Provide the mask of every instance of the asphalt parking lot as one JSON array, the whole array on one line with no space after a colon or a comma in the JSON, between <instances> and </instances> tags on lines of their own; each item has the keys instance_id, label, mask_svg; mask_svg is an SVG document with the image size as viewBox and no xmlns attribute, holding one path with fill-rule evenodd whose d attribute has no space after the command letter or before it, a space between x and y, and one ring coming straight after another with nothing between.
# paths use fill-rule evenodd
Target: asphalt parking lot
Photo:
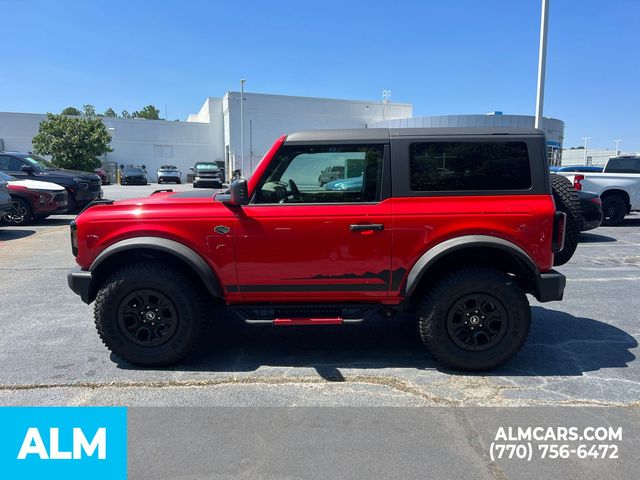
<instances>
[{"instance_id":1,"label":"asphalt parking lot","mask_svg":"<svg viewBox=\"0 0 640 480\"><path fill-rule=\"evenodd\" d=\"M182 366L160 370L142 370L117 360L102 346L93 326L92 307L84 304L67 287L66 272L76 264L70 252L68 225L73 216L54 216L33 226L0 228L0 404L171 406L405 406L436 405L443 406L602 405L621 406L640 405L640 365L636 358L638 354L640 295L640 215L631 215L618 227L602 227L582 235L578 250L569 264L559 268L569 279L564 301L541 305L532 300L534 321L531 334L523 351L505 367L486 375L466 375L445 370L422 348L410 318L395 318L384 323L343 327L285 328L246 327L221 316L209 336L208 347ZM145 195L157 188L192 189L191 185L126 187L105 186L105 197L114 199Z\"/></svg>"}]
</instances>

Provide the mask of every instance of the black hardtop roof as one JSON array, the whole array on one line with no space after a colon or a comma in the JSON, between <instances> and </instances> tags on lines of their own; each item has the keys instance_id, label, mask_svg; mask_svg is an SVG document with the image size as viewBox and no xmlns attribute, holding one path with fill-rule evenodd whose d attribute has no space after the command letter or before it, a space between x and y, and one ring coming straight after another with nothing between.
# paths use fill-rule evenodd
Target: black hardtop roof
<instances>
[{"instance_id":1,"label":"black hardtop roof","mask_svg":"<svg viewBox=\"0 0 640 480\"><path fill-rule=\"evenodd\" d=\"M335 129L302 131L289 134L286 139L286 144L297 143L322 142L363 141L381 143L388 142L390 138L396 137L457 136L491 136L495 135L534 136L544 137L544 132L538 129L526 128L511 128L494 127L490 128L373 128L351 129Z\"/></svg>"}]
</instances>

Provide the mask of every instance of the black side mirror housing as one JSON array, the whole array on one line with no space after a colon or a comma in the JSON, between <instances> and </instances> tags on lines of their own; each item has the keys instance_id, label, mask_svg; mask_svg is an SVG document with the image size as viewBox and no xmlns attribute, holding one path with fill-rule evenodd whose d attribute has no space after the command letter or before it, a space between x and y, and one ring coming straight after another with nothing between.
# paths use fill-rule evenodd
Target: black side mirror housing
<instances>
[{"instance_id":1,"label":"black side mirror housing","mask_svg":"<svg viewBox=\"0 0 640 480\"><path fill-rule=\"evenodd\" d=\"M21 167L21 171L28 174L29 175L35 175L36 171L34 167L29 165L24 165Z\"/></svg>"},{"instance_id":2,"label":"black side mirror housing","mask_svg":"<svg viewBox=\"0 0 640 480\"><path fill-rule=\"evenodd\" d=\"M219 194L215 198L228 205L238 206L247 205L249 202L247 179L239 179L241 180L236 180L231 183L229 189L229 193Z\"/></svg>"}]
</instances>

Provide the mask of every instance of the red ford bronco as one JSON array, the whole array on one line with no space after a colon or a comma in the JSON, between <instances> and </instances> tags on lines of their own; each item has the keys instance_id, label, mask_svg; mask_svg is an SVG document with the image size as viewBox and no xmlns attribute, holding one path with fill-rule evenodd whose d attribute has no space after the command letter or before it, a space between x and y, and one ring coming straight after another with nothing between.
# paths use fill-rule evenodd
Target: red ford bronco
<instances>
[{"instance_id":1,"label":"red ford bronco","mask_svg":"<svg viewBox=\"0 0 640 480\"><path fill-rule=\"evenodd\" d=\"M249 180L233 181L228 192L212 197L211 192L160 190L143 199L95 202L71 223L71 246L80 268L68 273L69 286L87 303L95 302L95 321L99 335L112 352L131 363L144 366L170 365L183 359L197 346L214 304L221 304L249 323L268 323L274 326L344 324L402 312L415 312L420 336L435 357L451 368L474 371L491 369L511 358L523 345L530 329L531 315L526 293L544 302L562 299L566 278L552 269L555 253L563 248L566 214L556 211L552 194L543 133L537 130L482 129L362 129L299 132L277 139ZM318 174L335 166L344 168L344 178L329 188L318 185Z\"/></svg>"}]
</instances>

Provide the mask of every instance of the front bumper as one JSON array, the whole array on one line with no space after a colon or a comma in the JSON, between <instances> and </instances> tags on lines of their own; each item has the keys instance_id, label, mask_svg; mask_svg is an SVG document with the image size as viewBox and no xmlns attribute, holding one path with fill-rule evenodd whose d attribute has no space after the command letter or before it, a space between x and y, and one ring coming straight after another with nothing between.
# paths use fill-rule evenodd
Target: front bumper
<instances>
[{"instance_id":1,"label":"front bumper","mask_svg":"<svg viewBox=\"0 0 640 480\"><path fill-rule=\"evenodd\" d=\"M103 192L101 188L97 190L79 189L72 193L70 191L69 195L73 197L76 203L81 204L85 204L98 199L102 198Z\"/></svg>"},{"instance_id":2,"label":"front bumper","mask_svg":"<svg viewBox=\"0 0 640 480\"><path fill-rule=\"evenodd\" d=\"M134 178L130 178L124 177L121 180L121 184L132 185L147 185L148 183L147 179Z\"/></svg>"},{"instance_id":3,"label":"front bumper","mask_svg":"<svg viewBox=\"0 0 640 480\"><path fill-rule=\"evenodd\" d=\"M554 270L550 270L549 272L541 273L536 276L536 290L537 294L534 295L539 302L559 301L563 299L563 295L566 284L566 277L560 273Z\"/></svg>"},{"instance_id":4,"label":"front bumper","mask_svg":"<svg viewBox=\"0 0 640 480\"><path fill-rule=\"evenodd\" d=\"M171 183L175 182L176 183L180 181L180 177L176 176L158 176L158 183L173 182Z\"/></svg>"},{"instance_id":5,"label":"front bumper","mask_svg":"<svg viewBox=\"0 0 640 480\"><path fill-rule=\"evenodd\" d=\"M89 271L84 271L77 267L68 273L67 278L69 286L73 292L80 296L84 303L89 304L94 300L91 297L91 291L92 273Z\"/></svg>"}]
</instances>

